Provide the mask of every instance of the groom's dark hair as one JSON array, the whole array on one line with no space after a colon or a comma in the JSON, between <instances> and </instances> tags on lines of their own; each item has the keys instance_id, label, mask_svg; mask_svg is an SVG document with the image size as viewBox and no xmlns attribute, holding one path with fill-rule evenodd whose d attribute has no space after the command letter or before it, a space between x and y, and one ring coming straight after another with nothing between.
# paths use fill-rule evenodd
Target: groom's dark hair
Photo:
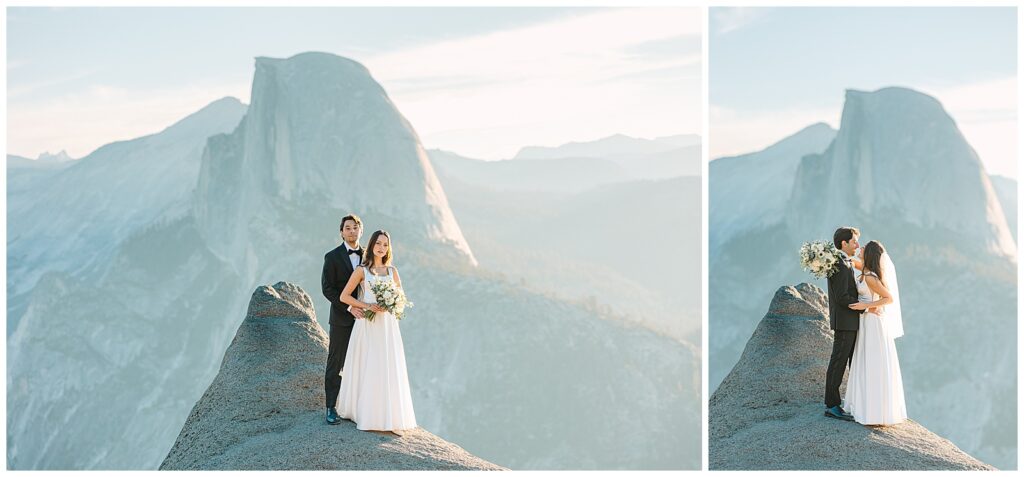
<instances>
[{"instance_id":1,"label":"groom's dark hair","mask_svg":"<svg viewBox=\"0 0 1024 477\"><path fill-rule=\"evenodd\" d=\"M843 242L852 240L853 236L860 236L860 233L858 229L853 227L840 227L835 231L833 239L836 248L841 248Z\"/></svg>"},{"instance_id":2,"label":"groom's dark hair","mask_svg":"<svg viewBox=\"0 0 1024 477\"><path fill-rule=\"evenodd\" d=\"M362 225L361 219L355 214L347 215L341 219L341 222L339 227L339 231L343 231L344 229L345 222L350 220L354 221L357 226L361 227Z\"/></svg>"}]
</instances>

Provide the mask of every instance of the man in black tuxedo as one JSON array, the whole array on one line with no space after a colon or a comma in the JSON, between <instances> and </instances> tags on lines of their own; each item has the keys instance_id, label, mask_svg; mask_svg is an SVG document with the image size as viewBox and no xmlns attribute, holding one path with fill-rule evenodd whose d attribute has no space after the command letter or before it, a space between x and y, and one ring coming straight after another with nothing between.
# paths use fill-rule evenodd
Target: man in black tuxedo
<instances>
[{"instance_id":1,"label":"man in black tuxedo","mask_svg":"<svg viewBox=\"0 0 1024 477\"><path fill-rule=\"evenodd\" d=\"M841 227L834 232L834 244L842 253L843 257L837 264L837 270L827 278L830 321L830 327L834 332L833 348L826 373L825 397L826 417L853 421L853 416L842 409L839 389L847 366L851 361L859 327L860 311L849 308L851 304L858 302L858 292L850 259L859 247L859 230L852 227Z\"/></svg>"},{"instance_id":2,"label":"man in black tuxedo","mask_svg":"<svg viewBox=\"0 0 1024 477\"><path fill-rule=\"evenodd\" d=\"M356 318L362 318L362 311L358 309L350 311L348 306L340 301L340 295L355 269L361 261L363 250L359 245L362 229L362 223L359 217L353 214L341 218L340 233L344 243L326 254L321 278L323 295L331 302L330 315L329 348L325 376L325 383L327 414L326 419L328 424L338 424L341 420L336 411L336 405L341 383L340 373L343 367L351 332ZM352 293L352 297L358 297L359 286Z\"/></svg>"}]
</instances>

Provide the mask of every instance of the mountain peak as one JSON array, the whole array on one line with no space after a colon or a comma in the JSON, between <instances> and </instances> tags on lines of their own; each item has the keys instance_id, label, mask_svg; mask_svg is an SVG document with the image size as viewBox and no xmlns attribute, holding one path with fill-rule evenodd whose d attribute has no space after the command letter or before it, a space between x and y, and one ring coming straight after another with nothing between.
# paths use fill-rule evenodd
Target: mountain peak
<instances>
[{"instance_id":1,"label":"mountain peak","mask_svg":"<svg viewBox=\"0 0 1024 477\"><path fill-rule=\"evenodd\" d=\"M370 75L369 70L359 62L349 58L327 52L313 51L309 51L296 54L287 58L278 58L263 56L254 57L258 68L260 66L275 66L284 63L295 63L307 65L312 65L323 68L346 68L363 74Z\"/></svg>"},{"instance_id":2,"label":"mountain peak","mask_svg":"<svg viewBox=\"0 0 1024 477\"><path fill-rule=\"evenodd\" d=\"M795 132L794 136L806 134L811 133L817 133L828 132L835 133L836 131L832 126L825 122L820 121L805 127L796 133Z\"/></svg>"},{"instance_id":3,"label":"mountain peak","mask_svg":"<svg viewBox=\"0 0 1024 477\"><path fill-rule=\"evenodd\" d=\"M74 160L67 154L66 150L62 150L56 154L52 154L48 151L44 152L39 155L37 160L41 161L54 162L64 162Z\"/></svg>"},{"instance_id":4,"label":"mountain peak","mask_svg":"<svg viewBox=\"0 0 1024 477\"><path fill-rule=\"evenodd\" d=\"M845 97L846 101L861 99L877 101L891 101L895 100L912 101L916 101L923 105L928 104L933 107L943 108L941 103L935 98L927 94L908 87L896 86L888 86L872 91L849 88L845 90Z\"/></svg>"},{"instance_id":5,"label":"mountain peak","mask_svg":"<svg viewBox=\"0 0 1024 477\"><path fill-rule=\"evenodd\" d=\"M855 124L845 124L849 121L861 122L866 120L871 121L874 128L899 127L904 131L908 130L908 126L915 127L926 126L940 128L937 132L949 132L954 130L959 134L952 117L948 114L939 100L927 94L909 88L893 86L871 91L848 89L845 93L845 101L840 129L842 131L844 124L848 129Z\"/></svg>"},{"instance_id":6,"label":"mountain peak","mask_svg":"<svg viewBox=\"0 0 1024 477\"><path fill-rule=\"evenodd\" d=\"M782 158L796 162L805 154L802 152L811 148L822 152L835 137L837 131L825 122L818 122L805 127L760 151L761 155L771 159Z\"/></svg>"},{"instance_id":7,"label":"mountain peak","mask_svg":"<svg viewBox=\"0 0 1024 477\"><path fill-rule=\"evenodd\" d=\"M714 258L722 245L750 227L763 230L780 222L787 212L787 205L801 158L808 154L816 154L825 150L834 139L836 132L827 123L819 122L806 127L759 151L736 156L716 158L709 163L708 193L709 197L709 252Z\"/></svg>"},{"instance_id":8,"label":"mountain peak","mask_svg":"<svg viewBox=\"0 0 1024 477\"><path fill-rule=\"evenodd\" d=\"M327 336L317 322L310 297L300 287L280 281L272 286L260 286L253 293L246 316L225 354L218 374L189 415L175 443L161 465L160 470L293 470L297 469L314 470L342 469L351 470L499 470L503 468L471 455L461 448L419 428L407 432L401 437L357 430L351 421L330 427L324 422L323 393L323 360L327 353Z\"/></svg>"},{"instance_id":9,"label":"mountain peak","mask_svg":"<svg viewBox=\"0 0 1024 477\"><path fill-rule=\"evenodd\" d=\"M948 230L959 236L954 246L981 247L988 253L999 258L1016 258L1016 248L990 181L975 151L967 142L955 122L935 98L907 88L890 87L871 92L847 90L839 132L826 152L802 158L797 172L787 220L799 234L814 230L831 230L843 223L901 223L913 229L900 230L925 237L935 230ZM899 235L889 229L889 235Z\"/></svg>"},{"instance_id":10,"label":"mountain peak","mask_svg":"<svg viewBox=\"0 0 1024 477\"><path fill-rule=\"evenodd\" d=\"M333 101L363 94L386 95L383 89L373 78L369 70L360 63L348 58L329 53L319 52L305 52L286 58L256 57L252 99L255 107L258 101L269 99L262 94L273 91L312 98L320 97L322 100Z\"/></svg>"},{"instance_id":11,"label":"mountain peak","mask_svg":"<svg viewBox=\"0 0 1024 477\"><path fill-rule=\"evenodd\" d=\"M281 59L257 57L250 105L240 127L228 137L214 137L208 142L194 202L202 231L215 244L217 254L237 262L245 258L244 245L252 236L246 226L265 219L267 211L284 207L307 208L312 204L339 217L352 211L393 232L401 228L406 243L424 244L454 259L455 263L477 264L448 203L447 198L415 130L365 68L357 62L332 54L312 52ZM273 220L290 220L290 215Z\"/></svg>"},{"instance_id":12,"label":"mountain peak","mask_svg":"<svg viewBox=\"0 0 1024 477\"><path fill-rule=\"evenodd\" d=\"M211 102L198 110L177 121L163 130L159 134L172 141L178 140L182 137L192 135L202 131L215 130L230 130L237 126L240 118L245 114L247 106L235 97L226 96Z\"/></svg>"},{"instance_id":13,"label":"mountain peak","mask_svg":"<svg viewBox=\"0 0 1024 477\"><path fill-rule=\"evenodd\" d=\"M712 470L826 469L831 470L976 470L992 468L965 453L950 442L913 421L892 426L872 427L826 418L822 402L825 372L832 346L833 333L828 326L827 297L822 290L813 285L802 283L796 286L785 286L778 289L765 315L749 340L739 361L711 397L709 404L709 465Z\"/></svg>"}]
</instances>

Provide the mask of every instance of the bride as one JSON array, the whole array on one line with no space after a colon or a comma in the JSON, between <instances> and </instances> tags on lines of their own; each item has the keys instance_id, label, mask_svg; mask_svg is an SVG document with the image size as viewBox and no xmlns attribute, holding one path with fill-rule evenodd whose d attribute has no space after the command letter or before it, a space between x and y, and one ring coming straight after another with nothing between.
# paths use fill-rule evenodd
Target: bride
<instances>
[{"instance_id":1,"label":"bride","mask_svg":"<svg viewBox=\"0 0 1024 477\"><path fill-rule=\"evenodd\" d=\"M852 358L845 397L844 409L851 413L857 422L866 425L891 425L903 422L907 417L901 373L894 339L903 335L902 319L896 270L882 244L877 241L871 241L863 249L862 259L852 259L854 267L861 271L856 283L860 302L849 305L851 309L864 311L860 317L859 330Z\"/></svg>"},{"instance_id":2,"label":"bride","mask_svg":"<svg viewBox=\"0 0 1024 477\"><path fill-rule=\"evenodd\" d=\"M374 282L391 280L401 289L401 281L396 268L391 265L392 257L391 238L387 231L379 230L372 234L368 247L371 253L365 254L362 263L355 269L341 294L341 301L353 307L375 312L373 320L359 319L354 324L346 355L337 407L340 416L356 423L359 430L389 431L402 436L401 430L416 428L416 424L408 379L403 343L397 318L376 303L371 287ZM351 296L352 290L362 283L361 301Z\"/></svg>"}]
</instances>

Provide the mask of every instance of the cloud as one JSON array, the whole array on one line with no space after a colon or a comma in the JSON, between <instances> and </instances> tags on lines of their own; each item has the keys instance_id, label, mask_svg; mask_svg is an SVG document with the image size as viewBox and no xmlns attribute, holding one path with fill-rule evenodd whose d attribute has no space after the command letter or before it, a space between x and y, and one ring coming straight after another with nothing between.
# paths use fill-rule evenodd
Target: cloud
<instances>
[{"instance_id":1,"label":"cloud","mask_svg":"<svg viewBox=\"0 0 1024 477\"><path fill-rule=\"evenodd\" d=\"M429 147L439 147L482 158L507 158L523 145L555 145L574 140L593 139L617 133L648 137L700 131L702 118L700 86L702 18L698 8L617 8L576 14L549 21L455 39L445 39L359 59L386 90ZM9 97L26 96L9 105L8 152L35 157L40 151L66 149L74 156L81 156L108 142L156 132L218 98L229 95L248 101L249 84L210 84L158 90L128 90L97 86L50 98L29 103L28 93L48 86L82 82L82 75L71 75L42 84L8 91Z\"/></svg>"},{"instance_id":2,"label":"cloud","mask_svg":"<svg viewBox=\"0 0 1024 477\"><path fill-rule=\"evenodd\" d=\"M766 8L744 7L722 7L720 8L711 8L710 12L711 20L710 22L715 34L726 34L746 27L754 23L765 16L770 9Z\"/></svg>"},{"instance_id":3,"label":"cloud","mask_svg":"<svg viewBox=\"0 0 1024 477\"><path fill-rule=\"evenodd\" d=\"M1017 77L1008 77L979 81L965 84L949 86L927 86L920 88L922 92L936 97L953 116L958 121L978 122L1015 120L1017 104Z\"/></svg>"},{"instance_id":4,"label":"cloud","mask_svg":"<svg viewBox=\"0 0 1024 477\"><path fill-rule=\"evenodd\" d=\"M1017 128L1017 77L1010 77L985 80L965 84L948 86L922 87L921 91L936 97L943 105L953 118L969 144L973 147L984 164L988 173L1016 177L1017 173L1017 153L1019 146Z\"/></svg>"},{"instance_id":5,"label":"cloud","mask_svg":"<svg viewBox=\"0 0 1024 477\"><path fill-rule=\"evenodd\" d=\"M368 58L363 61L415 127L429 147L445 148L476 157L496 159L512 156L519 147L548 141L551 145L617 133L651 136L700 131L700 77L687 71L700 69L701 15L697 8L643 8L608 10L464 38L441 41Z\"/></svg>"},{"instance_id":6,"label":"cloud","mask_svg":"<svg viewBox=\"0 0 1024 477\"><path fill-rule=\"evenodd\" d=\"M18 59L9 58L7 62L7 71L10 72L21 68L28 64L26 61Z\"/></svg>"},{"instance_id":7,"label":"cloud","mask_svg":"<svg viewBox=\"0 0 1024 477\"><path fill-rule=\"evenodd\" d=\"M15 86L9 86L7 93L8 100L17 99L36 91L42 90L63 84L76 82L90 76L96 72L96 68L69 73L59 77L54 77L43 81L23 82L19 85ZM8 72L23 65L24 63L13 65L8 64Z\"/></svg>"},{"instance_id":8,"label":"cloud","mask_svg":"<svg viewBox=\"0 0 1024 477\"><path fill-rule=\"evenodd\" d=\"M635 45L683 36L699 37L701 33L700 17L698 9L679 9L642 8L638 9L615 9L465 38L443 41L373 57L364 63L382 80L416 78L422 76L484 76L514 82L521 76L551 76L569 71L582 75L612 76L648 63L647 59L631 57L624 51Z\"/></svg>"}]
</instances>

